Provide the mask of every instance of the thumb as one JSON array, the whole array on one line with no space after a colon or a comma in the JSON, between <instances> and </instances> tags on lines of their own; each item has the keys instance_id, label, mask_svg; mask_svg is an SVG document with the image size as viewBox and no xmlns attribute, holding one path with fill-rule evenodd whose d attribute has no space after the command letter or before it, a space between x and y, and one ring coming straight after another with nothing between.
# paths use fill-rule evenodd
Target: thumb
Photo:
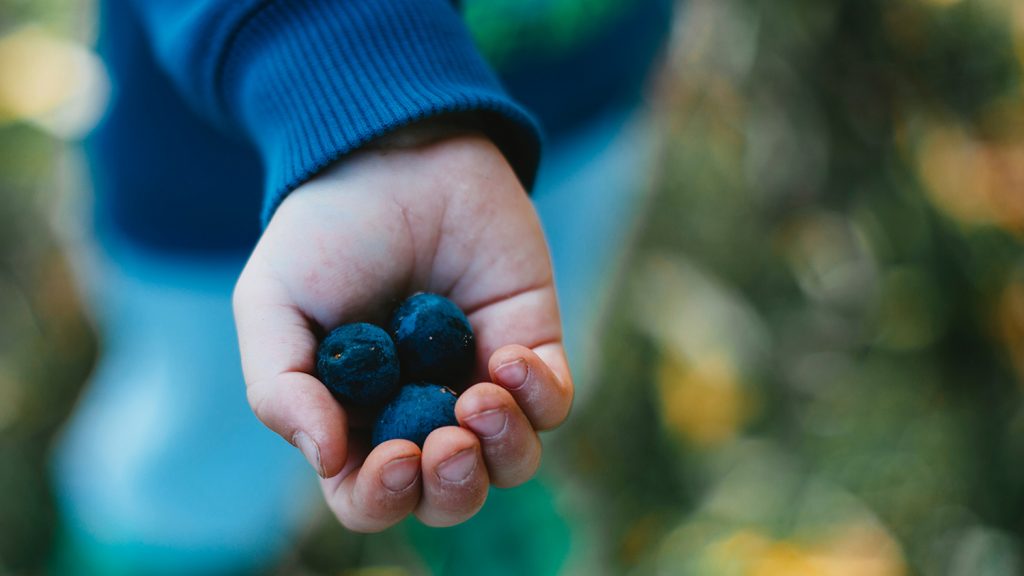
<instances>
[{"instance_id":1,"label":"thumb","mask_svg":"<svg viewBox=\"0 0 1024 576\"><path fill-rule=\"evenodd\" d=\"M344 410L315 376L315 354L317 342L309 321L289 297L286 289L268 272L257 258L251 258L235 287L233 304L248 400L255 414L265 425L301 450L306 458L321 477L331 477L340 472L347 458L347 417Z\"/></svg>"}]
</instances>

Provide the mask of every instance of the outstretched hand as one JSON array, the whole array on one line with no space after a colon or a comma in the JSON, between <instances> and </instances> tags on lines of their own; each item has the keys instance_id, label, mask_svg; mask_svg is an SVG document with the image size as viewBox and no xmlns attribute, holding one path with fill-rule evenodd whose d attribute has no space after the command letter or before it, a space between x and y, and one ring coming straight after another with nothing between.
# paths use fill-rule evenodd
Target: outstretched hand
<instances>
[{"instance_id":1,"label":"outstretched hand","mask_svg":"<svg viewBox=\"0 0 1024 576\"><path fill-rule=\"evenodd\" d=\"M259 419L301 450L320 475L323 492L332 510L347 528L364 532L381 531L413 513L428 525L447 526L467 520L482 507L490 484L506 487L526 482L536 471L542 453L537 431L557 427L567 416L574 392L565 355L549 256L534 208L500 151L482 136L464 134L357 152L291 193L279 207L236 283L234 307L249 401ZM382 325L388 312L407 296L422 290L445 295L466 311L477 337L477 383L462 393L455 408L460 426L436 429L421 450L409 440L390 440L369 451L369 419L338 404L315 376L315 358L318 336L343 323L365 320Z\"/></svg>"}]
</instances>

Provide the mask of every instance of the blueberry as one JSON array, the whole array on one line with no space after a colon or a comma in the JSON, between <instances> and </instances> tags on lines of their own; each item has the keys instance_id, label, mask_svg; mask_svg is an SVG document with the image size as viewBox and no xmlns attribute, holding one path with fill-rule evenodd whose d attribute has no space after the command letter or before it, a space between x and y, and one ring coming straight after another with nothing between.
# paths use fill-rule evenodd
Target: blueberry
<instances>
[{"instance_id":1,"label":"blueberry","mask_svg":"<svg viewBox=\"0 0 1024 576\"><path fill-rule=\"evenodd\" d=\"M404 385L396 397L384 407L373 429L372 442L373 448L388 440L400 438L412 441L422 448L426 438L433 429L445 426L459 426L454 412L457 396L450 388L440 385L419 382Z\"/></svg>"},{"instance_id":2,"label":"blueberry","mask_svg":"<svg viewBox=\"0 0 1024 576\"><path fill-rule=\"evenodd\" d=\"M471 325L463 312L450 300L437 294L419 293L405 300L392 315L389 324L389 330L396 344L401 367L403 382L420 381L434 382L454 387L464 385L471 375L475 364L475 344Z\"/></svg>"},{"instance_id":3,"label":"blueberry","mask_svg":"<svg viewBox=\"0 0 1024 576\"><path fill-rule=\"evenodd\" d=\"M373 406L383 404L394 394L400 383L400 373L395 346L390 337L382 328L366 323L355 323L340 326L331 332L320 344L317 359L317 370L320 379L338 400L361 406Z\"/></svg>"}]
</instances>

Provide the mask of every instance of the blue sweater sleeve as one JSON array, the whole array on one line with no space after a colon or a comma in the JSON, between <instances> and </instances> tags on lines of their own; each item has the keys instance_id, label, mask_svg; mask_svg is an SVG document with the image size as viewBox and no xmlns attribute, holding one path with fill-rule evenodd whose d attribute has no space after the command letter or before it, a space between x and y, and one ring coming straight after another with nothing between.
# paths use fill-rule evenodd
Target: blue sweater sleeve
<instances>
[{"instance_id":1,"label":"blue sweater sleeve","mask_svg":"<svg viewBox=\"0 0 1024 576\"><path fill-rule=\"evenodd\" d=\"M478 111L482 129L504 153L525 187L531 187L539 160L539 135L535 120L506 94L493 72L478 53L452 0L133 0L147 29L157 57L185 98L209 120L245 135L260 150L265 170L264 224L287 193L331 162L395 128L429 117L458 112Z\"/></svg>"}]
</instances>

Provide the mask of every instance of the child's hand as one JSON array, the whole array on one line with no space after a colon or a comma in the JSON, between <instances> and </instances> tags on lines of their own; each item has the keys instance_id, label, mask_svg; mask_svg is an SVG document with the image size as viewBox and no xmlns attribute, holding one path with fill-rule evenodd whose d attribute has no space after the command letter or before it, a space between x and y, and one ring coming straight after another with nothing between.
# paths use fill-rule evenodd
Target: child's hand
<instances>
[{"instance_id":1,"label":"child's hand","mask_svg":"<svg viewBox=\"0 0 1024 576\"><path fill-rule=\"evenodd\" d=\"M504 487L523 483L535 473L542 452L536 431L558 427L569 411L573 390L565 355L548 251L533 206L501 153L484 137L460 135L435 142L359 152L291 193L277 210L237 283L234 305L249 401L256 414L266 425L300 448L318 471L327 501L344 526L356 531L380 531L412 513L431 526L453 525L469 518L482 506L490 483ZM315 377L316 333L347 322L369 320L380 323L403 298L420 289L446 295L465 310L475 330L478 350L478 383L463 393L455 409L461 426L439 429L431 435L422 450L406 440L387 441L368 454L368 421L343 409Z\"/></svg>"}]
</instances>

